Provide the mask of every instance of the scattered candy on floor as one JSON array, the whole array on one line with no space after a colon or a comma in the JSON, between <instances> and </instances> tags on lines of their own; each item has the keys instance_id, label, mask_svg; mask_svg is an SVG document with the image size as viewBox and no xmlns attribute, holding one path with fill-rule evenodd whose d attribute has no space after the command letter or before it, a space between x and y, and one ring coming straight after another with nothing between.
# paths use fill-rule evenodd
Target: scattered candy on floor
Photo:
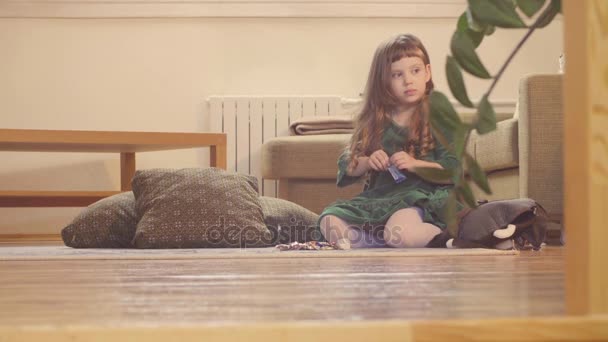
<instances>
[{"instance_id":1,"label":"scattered candy on floor","mask_svg":"<svg viewBox=\"0 0 608 342\"><path fill-rule=\"evenodd\" d=\"M344 249L334 243L314 241L310 241L302 243L298 242L293 242L289 244L280 244L275 247L281 251L294 250L331 250Z\"/></svg>"}]
</instances>

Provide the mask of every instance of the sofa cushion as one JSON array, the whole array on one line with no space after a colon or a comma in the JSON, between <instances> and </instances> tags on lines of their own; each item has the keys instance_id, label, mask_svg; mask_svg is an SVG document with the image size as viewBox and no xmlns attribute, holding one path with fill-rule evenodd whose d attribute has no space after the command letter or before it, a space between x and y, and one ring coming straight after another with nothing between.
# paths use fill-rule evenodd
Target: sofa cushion
<instances>
[{"instance_id":1,"label":"sofa cushion","mask_svg":"<svg viewBox=\"0 0 608 342\"><path fill-rule=\"evenodd\" d=\"M262 146L262 176L268 179L301 178L299 179L336 179L337 161L339 156L350 141L351 134L328 134L326 135L296 136L277 137L269 140ZM513 168L518 166L518 131L517 119L512 118L497 122L497 129L481 136L473 129L467 147L467 152L476 158L482 168L487 172L498 170Z\"/></svg>"},{"instance_id":2,"label":"sofa cushion","mask_svg":"<svg viewBox=\"0 0 608 342\"><path fill-rule=\"evenodd\" d=\"M272 236L264 223L263 213L258 197L257 178L225 171L217 168L194 169L154 169L137 171L132 181L132 185L136 200L136 209L141 218L137 226L134 242L136 248L182 248L221 247L263 247L269 245Z\"/></svg>"},{"instance_id":3,"label":"sofa cushion","mask_svg":"<svg viewBox=\"0 0 608 342\"><path fill-rule=\"evenodd\" d=\"M512 168L516 168L519 164L518 147L518 123L517 119L508 119L497 123L497 129L484 135L480 135L474 130L471 134L475 141L475 151L474 156L484 171L488 172Z\"/></svg>"},{"instance_id":4,"label":"sofa cushion","mask_svg":"<svg viewBox=\"0 0 608 342\"><path fill-rule=\"evenodd\" d=\"M321 233L317 226L319 215L295 203L283 199L261 196L260 200L265 222L268 228L272 232L274 242L283 244L298 241L296 242L318 241L322 239Z\"/></svg>"},{"instance_id":5,"label":"sofa cushion","mask_svg":"<svg viewBox=\"0 0 608 342\"><path fill-rule=\"evenodd\" d=\"M77 248L125 248L130 247L134 236L138 219L135 207L135 200L133 192L126 192L108 197L98 201L90 205L79 213L69 225L62 229L61 234L63 240L66 246Z\"/></svg>"},{"instance_id":6,"label":"sofa cushion","mask_svg":"<svg viewBox=\"0 0 608 342\"><path fill-rule=\"evenodd\" d=\"M278 137L271 139L264 144L262 148L262 176L268 179L293 178L320 179L335 178L337 170L337 162L338 158L349 142L352 134L328 134L326 135L294 136Z\"/></svg>"}]
</instances>

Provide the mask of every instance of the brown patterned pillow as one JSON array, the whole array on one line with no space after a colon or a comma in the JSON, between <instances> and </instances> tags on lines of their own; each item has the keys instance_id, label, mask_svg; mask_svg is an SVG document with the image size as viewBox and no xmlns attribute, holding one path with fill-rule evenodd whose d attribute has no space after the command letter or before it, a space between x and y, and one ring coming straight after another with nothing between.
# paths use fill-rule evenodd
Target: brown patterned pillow
<instances>
[{"instance_id":1,"label":"brown patterned pillow","mask_svg":"<svg viewBox=\"0 0 608 342\"><path fill-rule=\"evenodd\" d=\"M215 168L199 169L153 169L137 171L132 181L132 185L136 200L136 209L141 218L137 226L134 243L137 248L213 248L236 247L265 247L271 243L271 235L264 223L263 215L258 196L256 178Z\"/></svg>"},{"instance_id":2,"label":"brown patterned pillow","mask_svg":"<svg viewBox=\"0 0 608 342\"><path fill-rule=\"evenodd\" d=\"M63 240L66 246L77 248L125 248L130 247L134 236L138 219L135 208L135 200L133 192L126 192L105 198L92 204L86 208L68 225L62 229L61 234Z\"/></svg>"},{"instance_id":3,"label":"brown patterned pillow","mask_svg":"<svg viewBox=\"0 0 608 342\"><path fill-rule=\"evenodd\" d=\"M318 227L318 221L319 215L295 203L286 200L270 197L263 196L259 198L264 216L264 220L273 237L274 242L282 244L294 242L323 241L322 235Z\"/></svg>"}]
</instances>

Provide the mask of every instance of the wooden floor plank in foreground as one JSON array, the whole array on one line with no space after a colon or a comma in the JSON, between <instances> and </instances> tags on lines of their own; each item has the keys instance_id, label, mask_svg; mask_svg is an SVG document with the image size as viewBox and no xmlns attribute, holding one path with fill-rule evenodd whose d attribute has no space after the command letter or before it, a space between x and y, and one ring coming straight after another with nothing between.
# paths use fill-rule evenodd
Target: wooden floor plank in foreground
<instances>
[{"instance_id":1,"label":"wooden floor plank in foreground","mask_svg":"<svg viewBox=\"0 0 608 342\"><path fill-rule=\"evenodd\" d=\"M564 317L563 252L562 248L547 248L540 252L524 251L518 256L363 258L244 259L146 260L0 261L0 340L40 341L123 340L134 338L149 341L165 341L179 337L183 340L227 341L246 340L251 341L310 340L312 334L315 340L386 341L435 341L484 340L507 341L597 341L608 338L607 319L600 317L586 319Z\"/></svg>"}]
</instances>

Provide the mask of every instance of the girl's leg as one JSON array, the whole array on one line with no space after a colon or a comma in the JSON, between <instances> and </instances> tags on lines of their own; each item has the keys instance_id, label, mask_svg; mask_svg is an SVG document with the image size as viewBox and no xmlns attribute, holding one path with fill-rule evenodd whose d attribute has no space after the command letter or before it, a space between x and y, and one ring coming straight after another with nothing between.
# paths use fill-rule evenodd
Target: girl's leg
<instances>
[{"instance_id":1,"label":"girl's leg","mask_svg":"<svg viewBox=\"0 0 608 342\"><path fill-rule=\"evenodd\" d=\"M392 215L387 222L384 232L384 239L388 246L398 248L414 248L425 247L431 239L441 232L441 229L434 225L428 223L424 223L421 218L422 210L418 208L408 208L399 210Z\"/></svg>"},{"instance_id":2,"label":"girl's leg","mask_svg":"<svg viewBox=\"0 0 608 342\"><path fill-rule=\"evenodd\" d=\"M382 230L375 228L371 230L363 230L353 226L350 226L345 220L333 215L328 215L323 217L320 223L321 232L327 241L331 243L341 244L345 243L350 244L350 248L363 248L386 247L383 237Z\"/></svg>"}]
</instances>

